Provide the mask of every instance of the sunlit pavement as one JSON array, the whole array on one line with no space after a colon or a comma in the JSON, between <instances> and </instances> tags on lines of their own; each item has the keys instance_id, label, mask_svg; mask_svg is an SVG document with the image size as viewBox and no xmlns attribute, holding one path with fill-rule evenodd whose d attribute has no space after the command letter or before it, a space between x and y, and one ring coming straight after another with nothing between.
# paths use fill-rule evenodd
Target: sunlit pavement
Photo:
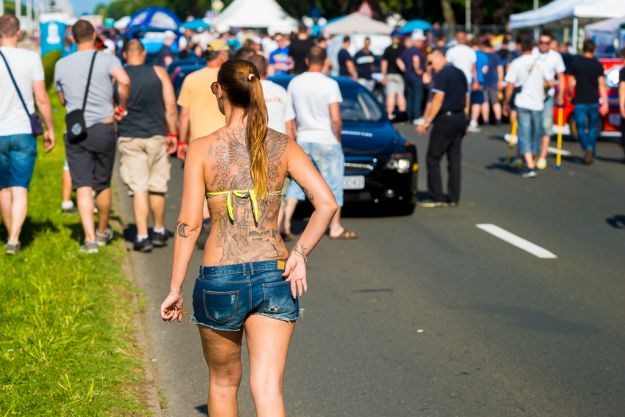
<instances>
[{"instance_id":1,"label":"sunlit pavement","mask_svg":"<svg viewBox=\"0 0 625 417\"><path fill-rule=\"evenodd\" d=\"M284 387L288 415L297 417L536 416L622 416L625 405L625 271L625 169L620 148L612 141L599 142L597 162L588 167L581 164L579 144L567 141L563 147L571 153L556 172L552 156L547 169L532 179L524 179L507 165L508 147L502 139L506 129L490 127L466 137L463 147L462 199L458 208L417 209L407 217L356 217L344 219L347 226L362 234L357 241L323 241L309 259L309 292L300 302L304 312L292 343ZM145 310L151 353L168 417L206 414L207 373L196 328L189 321L179 325L161 323L157 309L168 288L172 246L148 254L131 254L137 282L145 294ZM167 224L173 230L180 198L181 168L174 163ZM416 135L412 127L406 124L397 127L418 145L422 169L419 176L420 192L425 192L425 158L427 139ZM193 280L200 262L199 251L193 258L185 286L186 311L190 311ZM241 417L254 416L246 375L240 392ZM128 219L130 214L127 197L120 194Z\"/></svg>"}]
</instances>

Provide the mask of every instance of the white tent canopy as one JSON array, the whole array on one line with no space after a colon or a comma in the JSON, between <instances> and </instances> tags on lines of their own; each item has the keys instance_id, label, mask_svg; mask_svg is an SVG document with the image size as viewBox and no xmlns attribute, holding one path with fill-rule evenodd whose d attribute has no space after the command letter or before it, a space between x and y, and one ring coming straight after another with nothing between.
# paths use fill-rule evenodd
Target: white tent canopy
<instances>
[{"instance_id":1,"label":"white tent canopy","mask_svg":"<svg viewBox=\"0 0 625 417\"><path fill-rule=\"evenodd\" d=\"M354 34L383 34L387 35L391 33L393 29L393 27L382 22L370 18L358 12L355 12L342 19L330 24L326 25L323 30L325 36L339 34L345 34L349 35Z\"/></svg>"},{"instance_id":2,"label":"white tent canopy","mask_svg":"<svg viewBox=\"0 0 625 417\"><path fill-rule=\"evenodd\" d=\"M573 17L575 7L583 4L598 1L596 0L555 0L542 7L522 13L514 14L510 15L510 29L516 29L537 26Z\"/></svg>"},{"instance_id":3,"label":"white tent canopy","mask_svg":"<svg viewBox=\"0 0 625 417\"><path fill-rule=\"evenodd\" d=\"M616 33L619 29L622 24L625 24L625 16L604 20L584 26L587 32L604 32L612 34Z\"/></svg>"},{"instance_id":4,"label":"white tent canopy","mask_svg":"<svg viewBox=\"0 0 625 417\"><path fill-rule=\"evenodd\" d=\"M573 13L575 17L596 19L597 18L609 18L625 16L625 2L622 0L595 0L589 2L583 3L575 6Z\"/></svg>"},{"instance_id":5,"label":"white tent canopy","mask_svg":"<svg viewBox=\"0 0 625 417\"><path fill-rule=\"evenodd\" d=\"M235 0L225 9L220 13L215 22L218 30L227 30L232 27L243 28L265 28L271 33L281 32L286 33L296 30L298 25L296 20L291 17L277 4L275 0Z\"/></svg>"},{"instance_id":6,"label":"white tent canopy","mask_svg":"<svg viewBox=\"0 0 625 417\"><path fill-rule=\"evenodd\" d=\"M522 13L514 14L510 16L510 25L511 29L516 29L528 27L533 27L555 22L565 19L575 18L594 19L608 18L625 16L625 9L623 0L555 0L542 7Z\"/></svg>"}]
</instances>

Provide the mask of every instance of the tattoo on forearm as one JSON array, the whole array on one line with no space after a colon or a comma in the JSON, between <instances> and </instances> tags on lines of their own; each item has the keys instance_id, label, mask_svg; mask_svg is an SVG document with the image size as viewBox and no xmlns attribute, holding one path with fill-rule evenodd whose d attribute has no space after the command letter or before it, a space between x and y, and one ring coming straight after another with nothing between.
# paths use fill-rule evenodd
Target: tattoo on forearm
<instances>
[{"instance_id":1,"label":"tattoo on forearm","mask_svg":"<svg viewBox=\"0 0 625 417\"><path fill-rule=\"evenodd\" d=\"M294 248L295 251L305 256L307 256L308 252L308 248L301 244L302 243L297 243Z\"/></svg>"},{"instance_id":2,"label":"tattoo on forearm","mask_svg":"<svg viewBox=\"0 0 625 417\"><path fill-rule=\"evenodd\" d=\"M314 199L314 195L306 188L301 186L302 190L310 202L312 203Z\"/></svg>"},{"instance_id":3,"label":"tattoo on forearm","mask_svg":"<svg viewBox=\"0 0 625 417\"><path fill-rule=\"evenodd\" d=\"M188 224L182 222L178 222L176 228L178 236L182 238L186 238L188 237L186 229L188 226L189 228Z\"/></svg>"}]
</instances>

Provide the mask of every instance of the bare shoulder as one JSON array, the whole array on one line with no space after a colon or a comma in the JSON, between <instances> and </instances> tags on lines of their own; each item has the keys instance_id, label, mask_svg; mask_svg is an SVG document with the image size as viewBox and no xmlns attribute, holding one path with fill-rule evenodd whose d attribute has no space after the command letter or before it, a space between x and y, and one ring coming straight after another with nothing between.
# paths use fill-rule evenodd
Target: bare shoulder
<instances>
[{"instance_id":1,"label":"bare shoulder","mask_svg":"<svg viewBox=\"0 0 625 417\"><path fill-rule=\"evenodd\" d=\"M267 132L266 141L267 153L269 161L273 161L281 159L285 154L289 141L293 139L288 136L275 130L269 128Z\"/></svg>"},{"instance_id":2,"label":"bare shoulder","mask_svg":"<svg viewBox=\"0 0 625 417\"><path fill-rule=\"evenodd\" d=\"M209 150L212 147L219 141L219 130L208 135L194 139L189 143L189 151L193 150L201 152Z\"/></svg>"}]
</instances>

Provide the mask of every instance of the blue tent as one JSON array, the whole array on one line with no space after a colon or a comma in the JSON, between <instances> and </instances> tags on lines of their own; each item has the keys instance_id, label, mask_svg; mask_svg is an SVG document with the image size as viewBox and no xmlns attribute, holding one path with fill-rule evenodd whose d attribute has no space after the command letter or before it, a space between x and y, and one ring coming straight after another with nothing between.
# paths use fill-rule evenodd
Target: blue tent
<instances>
[{"instance_id":1,"label":"blue tent","mask_svg":"<svg viewBox=\"0 0 625 417\"><path fill-rule=\"evenodd\" d=\"M181 22L180 21L173 11L162 7L149 7L135 12L131 17L127 27L127 32L130 37L137 37L132 35L139 33L152 32L172 31L177 32Z\"/></svg>"},{"instance_id":2,"label":"blue tent","mask_svg":"<svg viewBox=\"0 0 625 417\"><path fill-rule=\"evenodd\" d=\"M188 29L193 31L206 30L211 28L211 26L208 22L203 19L195 19L193 20L184 22L180 27L182 28L180 29Z\"/></svg>"},{"instance_id":3,"label":"blue tent","mask_svg":"<svg viewBox=\"0 0 625 417\"><path fill-rule=\"evenodd\" d=\"M136 38L141 40L148 54L152 55L158 53L162 46L164 41L164 32L172 31L179 37L178 29L180 26L180 21L173 11L162 7L148 7L140 10L131 15L130 20L126 29L126 35L128 39ZM175 42L171 48L174 53L178 53L178 42Z\"/></svg>"},{"instance_id":4,"label":"blue tent","mask_svg":"<svg viewBox=\"0 0 625 417\"><path fill-rule=\"evenodd\" d=\"M425 31L432 29L432 25L429 22L419 19L409 21L400 29L400 33L405 34L411 33L416 30L420 30Z\"/></svg>"}]
</instances>

